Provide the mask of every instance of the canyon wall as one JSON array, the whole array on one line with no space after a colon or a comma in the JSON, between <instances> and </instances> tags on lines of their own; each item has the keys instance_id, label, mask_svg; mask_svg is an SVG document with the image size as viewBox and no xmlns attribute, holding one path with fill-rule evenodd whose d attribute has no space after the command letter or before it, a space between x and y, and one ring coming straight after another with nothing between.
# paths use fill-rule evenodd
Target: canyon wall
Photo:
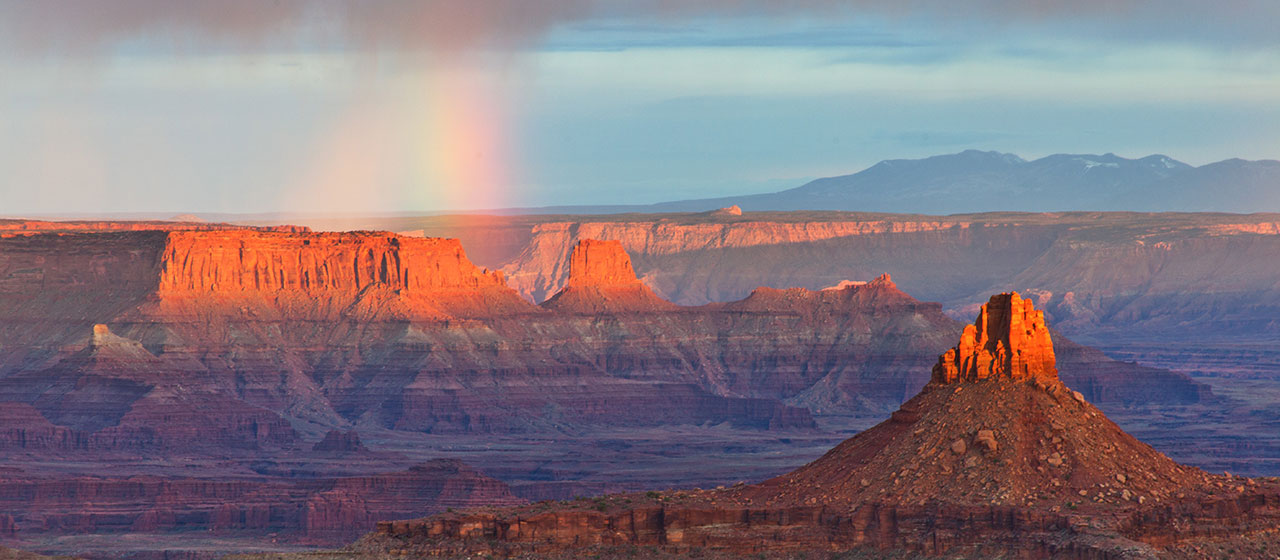
<instances>
[{"instance_id":1,"label":"canyon wall","mask_svg":"<svg viewBox=\"0 0 1280 560\"><path fill-rule=\"evenodd\" d=\"M505 269L514 288L531 301L542 301L565 284L572 245L582 238L618 239L631 254L638 274L662 297L684 305L740 299L757 286L822 288L846 279L867 278L890 272L907 292L926 301L938 301L959 316L969 316L989 293L1016 290L1034 299L1063 333L1090 341L1203 340L1274 337L1280 326L1273 318L1280 312L1280 290L1275 280L1280 273L1280 242L1274 215L1095 213L1018 214L1006 213L940 217L830 212L760 213L737 216L690 214L607 216L520 218L532 232L526 248L510 260L485 263ZM1187 324L1200 325L1191 337Z\"/></svg>"},{"instance_id":2,"label":"canyon wall","mask_svg":"<svg viewBox=\"0 0 1280 560\"><path fill-rule=\"evenodd\" d=\"M354 293L371 286L410 291L448 291L505 287L501 273L482 270L467 260L460 243L456 239L409 238L388 234L366 233L332 233L305 235L281 235L241 231L219 232L177 232L168 234L161 258L159 285L161 295L191 292L306 292L343 291Z\"/></svg>"}]
</instances>

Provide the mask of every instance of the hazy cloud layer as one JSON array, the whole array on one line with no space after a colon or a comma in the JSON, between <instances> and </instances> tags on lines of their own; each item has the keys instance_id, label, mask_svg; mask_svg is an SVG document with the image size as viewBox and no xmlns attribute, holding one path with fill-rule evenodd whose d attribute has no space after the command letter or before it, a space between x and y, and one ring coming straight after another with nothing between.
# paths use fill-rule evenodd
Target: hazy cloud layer
<instances>
[{"instance_id":1,"label":"hazy cloud layer","mask_svg":"<svg viewBox=\"0 0 1280 560\"><path fill-rule=\"evenodd\" d=\"M681 0L617 1L563 0L538 1L518 0L367 0L355 3L336 0L225 0L211 1L137 0L0 0L0 39L24 54L92 54L125 40L155 40L177 47L251 49L292 45L319 48L371 48L390 51L427 49L506 48L531 44L555 26L602 18L630 18L670 22L696 18L807 17L854 19L864 16L922 19L940 28L1048 27L1065 34L1114 37L1128 40L1193 41L1233 44L1280 45L1272 23L1280 17L1280 3L1269 0L1229 0L1209 3L1198 0L803 0L786 2L755 0L720 0L692 2Z\"/></svg>"},{"instance_id":2,"label":"hazy cloud layer","mask_svg":"<svg viewBox=\"0 0 1280 560\"><path fill-rule=\"evenodd\" d=\"M851 173L882 159L920 157L967 148L1012 151L1031 158L1056 152L1166 154L1198 165L1226 157L1273 158L1280 153L1280 35L1271 28L1280 15L1280 1L1117 0L610 1L550 0L0 0L0 213L138 211L355 211L467 209L555 204L641 202L779 190L815 176Z\"/></svg>"}]
</instances>

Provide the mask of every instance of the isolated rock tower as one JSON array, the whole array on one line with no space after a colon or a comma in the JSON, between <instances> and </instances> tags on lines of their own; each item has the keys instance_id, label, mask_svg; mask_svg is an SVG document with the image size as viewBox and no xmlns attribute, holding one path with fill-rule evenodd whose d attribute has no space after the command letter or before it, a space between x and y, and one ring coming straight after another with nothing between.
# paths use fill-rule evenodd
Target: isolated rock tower
<instances>
[{"instance_id":1,"label":"isolated rock tower","mask_svg":"<svg viewBox=\"0 0 1280 560\"><path fill-rule=\"evenodd\" d=\"M966 326L957 346L943 354L933 369L932 381L939 383L950 383L979 380L994 377L1017 380L1034 379L1049 381L1058 379L1053 347L1042 311L1034 309L1032 301L1023 299L1015 292L993 295L987 304L983 305L975 323Z\"/></svg>"}]
</instances>

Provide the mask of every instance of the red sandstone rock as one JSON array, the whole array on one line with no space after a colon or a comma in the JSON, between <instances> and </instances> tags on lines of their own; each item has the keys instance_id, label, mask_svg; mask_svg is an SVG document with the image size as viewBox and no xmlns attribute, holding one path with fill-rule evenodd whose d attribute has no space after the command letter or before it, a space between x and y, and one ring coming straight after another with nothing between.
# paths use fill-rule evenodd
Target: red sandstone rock
<instances>
[{"instance_id":1,"label":"red sandstone rock","mask_svg":"<svg viewBox=\"0 0 1280 560\"><path fill-rule=\"evenodd\" d=\"M842 256L832 259L832 253L812 250L815 244L865 242L880 250L898 240L909 241L916 235L931 239L938 236L970 236L970 223L961 220L939 219L901 221L855 217L844 220L795 221L790 219L711 222L704 215L689 221L677 219L535 223L531 226L529 241L502 266L512 287L531 300L541 301L565 286L570 273L569 260L576 244L583 239L617 239L631 255L644 258L641 274L647 277L653 272L653 288L666 295L682 294L674 300L689 305L742 298L756 286L823 286L831 282L814 284L814 272L840 270L838 278L857 278L889 268L889 262L868 266L865 262L850 262ZM938 265L934 262L922 269L921 277L928 277ZM736 271L729 277L723 277L722 266ZM923 253L935 258L937 248L931 247ZM814 257L831 262L814 263ZM703 255L718 255L711 261ZM862 269L851 273L850 266ZM660 268L651 263L664 262Z\"/></svg>"},{"instance_id":2,"label":"red sandstone rock","mask_svg":"<svg viewBox=\"0 0 1280 560\"><path fill-rule=\"evenodd\" d=\"M1058 380L1053 347L1043 313L1035 309L1031 300L1024 300L1015 292L993 296L981 309L975 323L965 327L958 345L941 356L933 371L933 382L943 383L981 380L991 377L1009 378L1014 380L1035 379L1046 382Z\"/></svg>"},{"instance_id":3,"label":"red sandstone rock","mask_svg":"<svg viewBox=\"0 0 1280 560\"><path fill-rule=\"evenodd\" d=\"M565 288L544 303L542 307L555 311L593 314L606 313L670 311L676 309L675 305L660 298L636 278L629 257L619 241L604 241L583 239L575 247L570 257L570 274Z\"/></svg>"},{"instance_id":4,"label":"red sandstone rock","mask_svg":"<svg viewBox=\"0 0 1280 560\"><path fill-rule=\"evenodd\" d=\"M604 287L632 285L638 282L628 256L621 243L615 240L604 240L584 239L578 242L570 256L570 273L566 286L583 286Z\"/></svg>"},{"instance_id":5,"label":"red sandstone rock","mask_svg":"<svg viewBox=\"0 0 1280 560\"><path fill-rule=\"evenodd\" d=\"M325 233L302 236L240 231L221 232L175 232L168 235L159 282L161 293L188 291L211 291L216 292L293 290L312 293L330 290L356 291L374 285L413 291L449 290L505 287L501 273L484 271L469 262L457 240L443 239L405 238L390 234L364 233Z\"/></svg>"}]
</instances>

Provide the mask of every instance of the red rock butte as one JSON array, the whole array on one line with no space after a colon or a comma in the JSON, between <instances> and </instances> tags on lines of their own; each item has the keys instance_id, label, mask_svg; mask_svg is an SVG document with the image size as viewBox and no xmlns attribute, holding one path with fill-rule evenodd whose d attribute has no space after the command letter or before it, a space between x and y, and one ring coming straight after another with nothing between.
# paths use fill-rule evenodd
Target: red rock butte
<instances>
[{"instance_id":1,"label":"red rock butte","mask_svg":"<svg viewBox=\"0 0 1280 560\"><path fill-rule=\"evenodd\" d=\"M1042 311L1034 309L1032 300L1023 300L1015 291L992 296L987 304L983 305L975 323L966 326L957 345L942 355L933 369L932 380L939 383L971 382L991 378L1057 380L1058 376L1052 342Z\"/></svg>"},{"instance_id":2,"label":"red rock butte","mask_svg":"<svg viewBox=\"0 0 1280 560\"><path fill-rule=\"evenodd\" d=\"M567 286L594 286L598 287L615 286L629 286L639 283L629 257L619 240L607 240L583 239L573 249L570 259L570 274Z\"/></svg>"},{"instance_id":3,"label":"red rock butte","mask_svg":"<svg viewBox=\"0 0 1280 560\"><path fill-rule=\"evenodd\" d=\"M604 313L667 311L679 307L659 297L636 277L630 258L619 240L606 240L583 239L576 244L570 256L570 273L565 287L541 305L545 308L558 311L589 314Z\"/></svg>"},{"instance_id":4,"label":"red rock butte","mask_svg":"<svg viewBox=\"0 0 1280 560\"><path fill-rule=\"evenodd\" d=\"M162 292L202 291L226 292L231 291L340 291L355 292L372 285L414 291L432 291L456 289L506 288L502 272L479 269L468 260L458 240L435 238L407 238L379 232L327 233L302 235L249 231L195 232L179 231L168 234L164 250L159 284Z\"/></svg>"}]
</instances>

